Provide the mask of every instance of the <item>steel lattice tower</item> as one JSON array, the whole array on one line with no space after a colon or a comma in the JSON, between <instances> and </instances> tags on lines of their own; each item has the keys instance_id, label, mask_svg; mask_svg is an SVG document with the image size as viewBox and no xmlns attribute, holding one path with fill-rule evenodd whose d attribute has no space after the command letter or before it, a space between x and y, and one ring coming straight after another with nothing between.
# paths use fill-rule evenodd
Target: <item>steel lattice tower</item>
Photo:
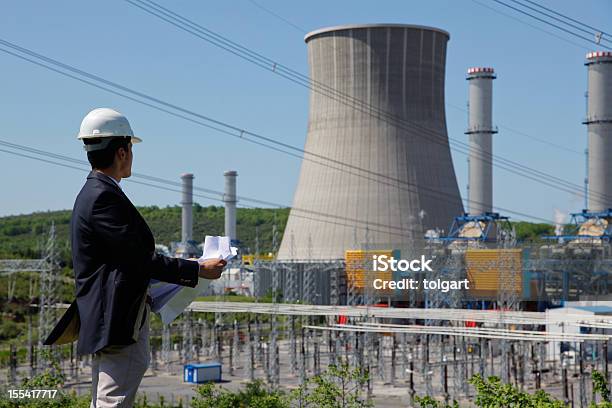
<instances>
[{"instance_id":1,"label":"steel lattice tower","mask_svg":"<svg viewBox=\"0 0 612 408\"><path fill-rule=\"evenodd\" d=\"M40 352L43 348L43 342L50 332L56 319L56 309L55 305L58 299L57 293L58 287L58 277L59 267L58 256L56 244L56 231L55 224L52 222L49 232L49 236L44 251L43 257L44 261L48 266L42 270L40 277L39 317L38 334L38 346L39 352L37 355L37 366L40 368L45 368L48 362L44 354Z\"/></svg>"}]
</instances>

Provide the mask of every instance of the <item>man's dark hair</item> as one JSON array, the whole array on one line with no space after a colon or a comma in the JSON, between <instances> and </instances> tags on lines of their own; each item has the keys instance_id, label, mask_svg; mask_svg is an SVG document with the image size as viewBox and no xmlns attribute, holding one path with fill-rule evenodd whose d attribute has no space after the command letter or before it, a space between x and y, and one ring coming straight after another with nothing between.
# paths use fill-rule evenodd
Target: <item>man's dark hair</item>
<instances>
[{"instance_id":1,"label":"man's dark hair","mask_svg":"<svg viewBox=\"0 0 612 408\"><path fill-rule=\"evenodd\" d=\"M116 137L111 140L105 149L87 152L87 158L93 169L105 169L112 166L117 150L123 148L127 151L131 138L129 137ZM88 139L84 139L84 143L87 145L100 143L100 138L92 138Z\"/></svg>"}]
</instances>

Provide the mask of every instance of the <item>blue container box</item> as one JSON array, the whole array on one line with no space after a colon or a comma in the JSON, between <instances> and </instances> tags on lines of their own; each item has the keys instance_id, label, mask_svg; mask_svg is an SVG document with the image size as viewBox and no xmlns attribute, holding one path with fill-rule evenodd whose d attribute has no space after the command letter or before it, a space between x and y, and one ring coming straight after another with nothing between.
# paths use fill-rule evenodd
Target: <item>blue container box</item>
<instances>
[{"instance_id":1,"label":"blue container box","mask_svg":"<svg viewBox=\"0 0 612 408\"><path fill-rule=\"evenodd\" d=\"M216 382L220 382L222 378L222 368L221 364L216 362L200 364L188 364L184 366L184 382L197 383Z\"/></svg>"}]
</instances>

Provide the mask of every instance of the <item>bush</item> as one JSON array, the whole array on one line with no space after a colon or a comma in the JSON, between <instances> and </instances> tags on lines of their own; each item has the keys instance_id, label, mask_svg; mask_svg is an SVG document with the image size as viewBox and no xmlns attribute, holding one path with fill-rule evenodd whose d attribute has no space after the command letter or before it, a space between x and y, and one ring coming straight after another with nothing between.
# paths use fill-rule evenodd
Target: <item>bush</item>
<instances>
[{"instance_id":1,"label":"bush","mask_svg":"<svg viewBox=\"0 0 612 408\"><path fill-rule=\"evenodd\" d=\"M58 390L53 399L49 398L29 399L9 399L8 391L0 389L1 393L0 398L0 408L87 408L90 404L90 397L84 396L78 398L74 392L68 393L63 388L65 379L62 373L58 362L52 358L51 353L47 351L46 356L51 362L50 367L40 374L32 378L25 378L20 386L14 389L30 390L35 389L45 389Z\"/></svg>"},{"instance_id":2,"label":"bush","mask_svg":"<svg viewBox=\"0 0 612 408\"><path fill-rule=\"evenodd\" d=\"M197 387L196 391L198 395L194 397L191 404L192 408L290 408L289 400L283 392L279 391L272 391L266 390L261 379L247 384L246 389L235 393L212 384L207 384Z\"/></svg>"},{"instance_id":3,"label":"bush","mask_svg":"<svg viewBox=\"0 0 612 408\"><path fill-rule=\"evenodd\" d=\"M369 375L367 371L361 368L350 368L347 363L339 365L330 365L325 372L309 379L292 394L294 400L298 401L300 407L304 406L320 408L364 408L373 406L372 402L362 397L362 390L367 386Z\"/></svg>"},{"instance_id":4,"label":"bush","mask_svg":"<svg viewBox=\"0 0 612 408\"><path fill-rule=\"evenodd\" d=\"M368 380L368 375L364 370L357 368L351 368L347 365L330 365L326 371L309 379L301 386L288 395L279 390L268 390L260 380L248 383L243 391L233 392L212 384L208 384L197 387L196 391L198 395L192 401L192 408L288 408L292 406L315 408L364 408L373 406L371 402L362 397L361 393Z\"/></svg>"},{"instance_id":5,"label":"bush","mask_svg":"<svg viewBox=\"0 0 612 408\"><path fill-rule=\"evenodd\" d=\"M469 381L476 389L477 394L475 402L478 407L513 407L536 408L564 408L567 406L563 402L555 399L540 389L534 394L530 394L520 391L510 384L503 384L499 378L494 376L484 379L479 375L474 375Z\"/></svg>"},{"instance_id":6,"label":"bush","mask_svg":"<svg viewBox=\"0 0 612 408\"><path fill-rule=\"evenodd\" d=\"M17 337L20 333L20 329L18 324L10 320L2 320L0 323L0 340L4 340L11 339Z\"/></svg>"},{"instance_id":7,"label":"bush","mask_svg":"<svg viewBox=\"0 0 612 408\"><path fill-rule=\"evenodd\" d=\"M415 403L417 403L420 408L459 408L459 405L457 401L453 401L452 405L447 404L436 400L429 396L422 397L416 396L415 399Z\"/></svg>"}]
</instances>

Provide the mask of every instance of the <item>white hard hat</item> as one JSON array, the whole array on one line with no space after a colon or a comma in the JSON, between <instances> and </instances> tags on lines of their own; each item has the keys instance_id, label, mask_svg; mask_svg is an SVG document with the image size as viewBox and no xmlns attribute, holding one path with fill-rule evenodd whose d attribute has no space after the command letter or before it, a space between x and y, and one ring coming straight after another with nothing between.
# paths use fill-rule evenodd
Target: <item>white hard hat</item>
<instances>
[{"instance_id":1,"label":"white hard hat","mask_svg":"<svg viewBox=\"0 0 612 408\"><path fill-rule=\"evenodd\" d=\"M112 109L106 108L97 108L88 113L84 118L81 124L79 133L77 139L82 140L99 138L101 142L94 144L86 144L84 147L86 151L91 151L100 150L106 148L111 140L116 137L130 137L133 144L143 141L134 135L130 125L126 117L120 113Z\"/></svg>"}]
</instances>

